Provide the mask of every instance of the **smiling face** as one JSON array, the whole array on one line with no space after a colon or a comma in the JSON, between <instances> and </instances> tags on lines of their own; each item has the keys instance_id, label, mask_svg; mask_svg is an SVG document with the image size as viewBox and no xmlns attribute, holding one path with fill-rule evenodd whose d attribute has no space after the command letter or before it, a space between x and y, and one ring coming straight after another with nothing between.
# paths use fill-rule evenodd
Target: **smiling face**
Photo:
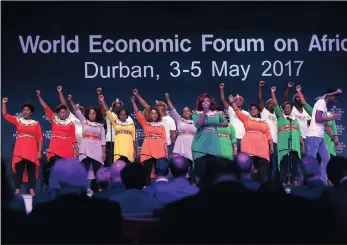
<instances>
[{"instance_id":1,"label":"smiling face","mask_svg":"<svg viewBox=\"0 0 347 245\"><path fill-rule=\"evenodd\" d=\"M290 103L286 103L283 108L283 111L285 115L289 116L291 114L292 108L291 104Z\"/></svg>"},{"instance_id":2,"label":"smiling face","mask_svg":"<svg viewBox=\"0 0 347 245\"><path fill-rule=\"evenodd\" d=\"M250 107L250 115L255 118L259 118L260 112L257 106L253 105Z\"/></svg>"},{"instance_id":3,"label":"smiling face","mask_svg":"<svg viewBox=\"0 0 347 245\"><path fill-rule=\"evenodd\" d=\"M202 103L202 107L205 108L210 109L211 104L211 100L207 97L203 99Z\"/></svg>"},{"instance_id":4,"label":"smiling face","mask_svg":"<svg viewBox=\"0 0 347 245\"><path fill-rule=\"evenodd\" d=\"M237 96L239 97L236 97L234 101L237 107L242 107L243 103L244 102L242 97L241 96Z\"/></svg>"},{"instance_id":5,"label":"smiling face","mask_svg":"<svg viewBox=\"0 0 347 245\"><path fill-rule=\"evenodd\" d=\"M28 106L24 106L26 107L23 107L22 111L22 115L24 119L30 119L32 115L32 112L30 107Z\"/></svg>"},{"instance_id":6,"label":"smiling face","mask_svg":"<svg viewBox=\"0 0 347 245\"><path fill-rule=\"evenodd\" d=\"M92 122L95 122L96 118L96 111L94 109L90 109L89 113L88 114L88 120Z\"/></svg>"},{"instance_id":7,"label":"smiling face","mask_svg":"<svg viewBox=\"0 0 347 245\"><path fill-rule=\"evenodd\" d=\"M190 119L192 114L190 108L188 107L184 107L182 111L182 115L184 119Z\"/></svg>"}]
</instances>

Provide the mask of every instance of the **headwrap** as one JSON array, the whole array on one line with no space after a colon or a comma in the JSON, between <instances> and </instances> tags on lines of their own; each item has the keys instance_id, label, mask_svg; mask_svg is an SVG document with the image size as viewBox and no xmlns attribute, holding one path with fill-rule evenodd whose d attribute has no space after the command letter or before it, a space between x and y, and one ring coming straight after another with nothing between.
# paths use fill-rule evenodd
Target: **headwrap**
<instances>
[{"instance_id":1,"label":"headwrap","mask_svg":"<svg viewBox=\"0 0 347 245\"><path fill-rule=\"evenodd\" d=\"M238 94L234 97L234 101L237 97L238 98L242 100L242 102L244 102L244 98ZM232 102L232 100L230 99L232 96L230 93L229 97L228 97L230 102Z\"/></svg>"},{"instance_id":2,"label":"headwrap","mask_svg":"<svg viewBox=\"0 0 347 245\"><path fill-rule=\"evenodd\" d=\"M272 99L271 98L266 101L266 105L268 105L271 101L272 103Z\"/></svg>"},{"instance_id":3,"label":"headwrap","mask_svg":"<svg viewBox=\"0 0 347 245\"><path fill-rule=\"evenodd\" d=\"M123 108L123 103L119 98L115 98L117 99L112 103L112 109L116 103L120 103Z\"/></svg>"},{"instance_id":4,"label":"headwrap","mask_svg":"<svg viewBox=\"0 0 347 245\"><path fill-rule=\"evenodd\" d=\"M329 93L327 93L322 96L316 98L316 100L323 99L327 96L338 95L342 93L342 90L341 89L337 89L336 91Z\"/></svg>"},{"instance_id":5,"label":"headwrap","mask_svg":"<svg viewBox=\"0 0 347 245\"><path fill-rule=\"evenodd\" d=\"M165 106L163 107L167 108L167 106L165 102L156 100L156 102L155 100L156 106Z\"/></svg>"}]
</instances>

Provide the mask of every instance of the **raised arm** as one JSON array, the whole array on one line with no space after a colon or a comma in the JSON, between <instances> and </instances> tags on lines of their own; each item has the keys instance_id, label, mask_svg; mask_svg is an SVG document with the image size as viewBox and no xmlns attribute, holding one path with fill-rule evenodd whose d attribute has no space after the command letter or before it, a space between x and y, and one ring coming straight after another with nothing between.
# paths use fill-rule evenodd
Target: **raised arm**
<instances>
[{"instance_id":1,"label":"raised arm","mask_svg":"<svg viewBox=\"0 0 347 245\"><path fill-rule=\"evenodd\" d=\"M103 94L102 88L97 88L98 104L99 102L101 112L104 118L106 116L106 112L109 109L108 106L106 111L105 109L100 103L99 98L100 95L104 95Z\"/></svg>"},{"instance_id":2,"label":"raised arm","mask_svg":"<svg viewBox=\"0 0 347 245\"><path fill-rule=\"evenodd\" d=\"M78 108L74 102L72 98L72 96L70 93L68 96L69 103L70 101L71 107L72 107L74 111L78 110Z\"/></svg>"},{"instance_id":3,"label":"raised arm","mask_svg":"<svg viewBox=\"0 0 347 245\"><path fill-rule=\"evenodd\" d=\"M291 89L294 85L294 83L293 82L289 82L284 94L284 102L289 101L289 93Z\"/></svg>"},{"instance_id":4,"label":"raised arm","mask_svg":"<svg viewBox=\"0 0 347 245\"><path fill-rule=\"evenodd\" d=\"M146 109L150 107L146 101L142 98L138 92L137 88L136 90L135 88L133 91L134 96L138 99L139 103Z\"/></svg>"},{"instance_id":5,"label":"raised arm","mask_svg":"<svg viewBox=\"0 0 347 245\"><path fill-rule=\"evenodd\" d=\"M6 103L8 102L8 97L7 99L6 97L2 99L2 115L5 117L7 114L7 107Z\"/></svg>"},{"instance_id":6,"label":"raised arm","mask_svg":"<svg viewBox=\"0 0 347 245\"><path fill-rule=\"evenodd\" d=\"M45 111L46 114L51 121L52 119L54 115L54 114L48 106L44 100L41 96L40 94L40 90L36 90L37 96L38 99L41 105Z\"/></svg>"},{"instance_id":7,"label":"raised arm","mask_svg":"<svg viewBox=\"0 0 347 245\"><path fill-rule=\"evenodd\" d=\"M175 119L176 124L180 121L181 117L178 113L171 101L168 93L165 93L165 95L167 102L172 114L174 121Z\"/></svg>"},{"instance_id":8,"label":"raised arm","mask_svg":"<svg viewBox=\"0 0 347 245\"><path fill-rule=\"evenodd\" d=\"M274 110L277 118L283 117L282 113L278 104L278 102L276 96L276 88L274 85L271 89L271 93L272 99L274 106Z\"/></svg>"},{"instance_id":9,"label":"raised arm","mask_svg":"<svg viewBox=\"0 0 347 245\"><path fill-rule=\"evenodd\" d=\"M72 95L68 95L68 99L72 107L74 112L75 112L76 117L82 122L86 120L85 116L83 115L77 106L73 101L72 99Z\"/></svg>"},{"instance_id":10,"label":"raised arm","mask_svg":"<svg viewBox=\"0 0 347 245\"><path fill-rule=\"evenodd\" d=\"M60 84L57 88L58 93L60 101L60 103L66 106L67 106L69 113L70 111L66 101L62 91L62 87ZM74 107L73 110L75 111Z\"/></svg>"},{"instance_id":11,"label":"raised arm","mask_svg":"<svg viewBox=\"0 0 347 245\"><path fill-rule=\"evenodd\" d=\"M225 96L224 90L225 86L224 83L221 83L220 86L220 96L221 102L222 102L225 109L225 110L229 110L229 103L226 101Z\"/></svg>"},{"instance_id":12,"label":"raised arm","mask_svg":"<svg viewBox=\"0 0 347 245\"><path fill-rule=\"evenodd\" d=\"M115 127L117 123L113 115L109 109L108 108L104 99L104 95L100 94L102 95L99 95L99 103L101 108L103 108L103 109L106 113L106 115L113 126Z\"/></svg>"},{"instance_id":13,"label":"raised arm","mask_svg":"<svg viewBox=\"0 0 347 245\"><path fill-rule=\"evenodd\" d=\"M258 90L258 103L260 111L261 112L262 112L265 106L264 104L263 97L262 89L265 84L265 82L264 81L260 81L259 83Z\"/></svg>"},{"instance_id":14,"label":"raised arm","mask_svg":"<svg viewBox=\"0 0 347 245\"><path fill-rule=\"evenodd\" d=\"M136 103L136 99L134 95L133 97L132 95L131 100L133 108L135 114L139 124L140 124L143 128L146 123L144 116L141 114L138 108Z\"/></svg>"},{"instance_id":15,"label":"raised arm","mask_svg":"<svg viewBox=\"0 0 347 245\"><path fill-rule=\"evenodd\" d=\"M175 109L175 108L171 101L170 97L168 93L165 93L165 98L166 96L167 103L170 109L171 110Z\"/></svg>"}]
</instances>

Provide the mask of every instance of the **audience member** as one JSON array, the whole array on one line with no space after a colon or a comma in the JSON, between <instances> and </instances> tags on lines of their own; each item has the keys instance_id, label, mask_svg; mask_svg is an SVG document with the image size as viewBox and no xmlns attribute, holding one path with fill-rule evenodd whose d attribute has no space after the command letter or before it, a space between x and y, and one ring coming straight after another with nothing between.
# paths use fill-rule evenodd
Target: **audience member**
<instances>
[{"instance_id":1,"label":"audience member","mask_svg":"<svg viewBox=\"0 0 347 245\"><path fill-rule=\"evenodd\" d=\"M105 177L109 175L111 184L110 182L109 188L104 189L100 192L96 193L91 197L94 198L102 198L109 199L114 195L119 194L127 190L122 182L121 176L121 172L127 164L124 160L117 160L108 168L109 172Z\"/></svg>"},{"instance_id":2,"label":"audience member","mask_svg":"<svg viewBox=\"0 0 347 245\"><path fill-rule=\"evenodd\" d=\"M252 177L252 173L254 169L253 162L250 156L246 153L240 152L235 158L236 163L238 164L241 170L241 180L245 187L250 190L255 191L259 188L260 184L259 182L253 180Z\"/></svg>"},{"instance_id":3,"label":"audience member","mask_svg":"<svg viewBox=\"0 0 347 245\"><path fill-rule=\"evenodd\" d=\"M64 244L69 243L76 244L105 243L122 243L122 218L120 212L120 208L118 204L107 200L95 199L91 199L86 195L88 183L87 176L87 172L84 167L76 158L73 159L61 159L56 162L51 171L49 183L51 189L55 190L54 200L41 204L35 206L29 216L29 224L27 228L34 235L26 237L27 243Z\"/></svg>"},{"instance_id":4,"label":"audience member","mask_svg":"<svg viewBox=\"0 0 347 245\"><path fill-rule=\"evenodd\" d=\"M163 187L167 185L168 185L169 164L169 160L166 158L160 158L156 160L155 169L154 167L155 177L155 181L152 185L145 188L144 191L150 196L158 199L156 196L157 192Z\"/></svg>"},{"instance_id":5,"label":"audience member","mask_svg":"<svg viewBox=\"0 0 347 245\"><path fill-rule=\"evenodd\" d=\"M124 192L111 196L110 200L118 202L121 208L122 213L152 213L153 210L160 208L162 204L146 193L142 190L145 184L146 178L146 173L142 165L142 164L135 162L127 165L121 172L121 178L125 187L127 190Z\"/></svg>"},{"instance_id":6,"label":"audience member","mask_svg":"<svg viewBox=\"0 0 347 245\"><path fill-rule=\"evenodd\" d=\"M304 181L303 185L293 187L291 190L290 194L292 195L304 197L309 198L316 199L320 198L323 193L327 188L323 181L320 178L320 167L318 162L317 159L311 156L306 156L308 157L305 157L301 160L302 164L298 166L302 166L302 172L304 177Z\"/></svg>"}]
</instances>

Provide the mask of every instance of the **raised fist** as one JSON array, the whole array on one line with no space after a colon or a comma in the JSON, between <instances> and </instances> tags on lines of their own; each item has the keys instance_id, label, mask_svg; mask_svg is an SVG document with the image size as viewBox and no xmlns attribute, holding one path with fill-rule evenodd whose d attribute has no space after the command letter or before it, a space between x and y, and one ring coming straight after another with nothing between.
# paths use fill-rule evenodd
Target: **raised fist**
<instances>
[{"instance_id":1,"label":"raised fist","mask_svg":"<svg viewBox=\"0 0 347 245\"><path fill-rule=\"evenodd\" d=\"M259 84L260 87L263 87L265 85L265 81L260 81Z\"/></svg>"},{"instance_id":2,"label":"raised fist","mask_svg":"<svg viewBox=\"0 0 347 245\"><path fill-rule=\"evenodd\" d=\"M70 93L67 97L69 101L72 100L72 95Z\"/></svg>"},{"instance_id":3,"label":"raised fist","mask_svg":"<svg viewBox=\"0 0 347 245\"><path fill-rule=\"evenodd\" d=\"M104 101L104 96L103 95L99 95L99 99L100 101Z\"/></svg>"},{"instance_id":4,"label":"raised fist","mask_svg":"<svg viewBox=\"0 0 347 245\"><path fill-rule=\"evenodd\" d=\"M165 94L166 99L169 99L169 95L170 94L166 93Z\"/></svg>"},{"instance_id":5,"label":"raised fist","mask_svg":"<svg viewBox=\"0 0 347 245\"><path fill-rule=\"evenodd\" d=\"M231 95L230 94L228 98L230 102L234 102L235 98L235 97Z\"/></svg>"},{"instance_id":6,"label":"raised fist","mask_svg":"<svg viewBox=\"0 0 347 245\"><path fill-rule=\"evenodd\" d=\"M57 91L60 92L62 91L62 86L60 84L57 88Z\"/></svg>"},{"instance_id":7,"label":"raised fist","mask_svg":"<svg viewBox=\"0 0 347 245\"><path fill-rule=\"evenodd\" d=\"M288 85L289 88L291 88L295 85L294 84L293 82L289 82Z\"/></svg>"},{"instance_id":8,"label":"raised fist","mask_svg":"<svg viewBox=\"0 0 347 245\"><path fill-rule=\"evenodd\" d=\"M274 85L272 88L271 86L271 91L274 92L276 91L276 87Z\"/></svg>"},{"instance_id":9,"label":"raised fist","mask_svg":"<svg viewBox=\"0 0 347 245\"><path fill-rule=\"evenodd\" d=\"M40 96L40 90L36 90L37 97L38 96Z\"/></svg>"},{"instance_id":10,"label":"raised fist","mask_svg":"<svg viewBox=\"0 0 347 245\"><path fill-rule=\"evenodd\" d=\"M299 92L301 92L301 86L299 85L296 86L296 91Z\"/></svg>"},{"instance_id":11,"label":"raised fist","mask_svg":"<svg viewBox=\"0 0 347 245\"><path fill-rule=\"evenodd\" d=\"M219 87L221 88L219 89L224 89L225 87L224 83L220 83Z\"/></svg>"},{"instance_id":12,"label":"raised fist","mask_svg":"<svg viewBox=\"0 0 347 245\"><path fill-rule=\"evenodd\" d=\"M8 98L6 97L5 97L1 100L3 101L1 102L6 104L8 102Z\"/></svg>"},{"instance_id":13,"label":"raised fist","mask_svg":"<svg viewBox=\"0 0 347 245\"><path fill-rule=\"evenodd\" d=\"M137 89L133 89L133 91L132 91L135 96L138 94L138 90Z\"/></svg>"},{"instance_id":14,"label":"raised fist","mask_svg":"<svg viewBox=\"0 0 347 245\"><path fill-rule=\"evenodd\" d=\"M102 88L97 88L97 94L100 94L98 95L102 94Z\"/></svg>"}]
</instances>

